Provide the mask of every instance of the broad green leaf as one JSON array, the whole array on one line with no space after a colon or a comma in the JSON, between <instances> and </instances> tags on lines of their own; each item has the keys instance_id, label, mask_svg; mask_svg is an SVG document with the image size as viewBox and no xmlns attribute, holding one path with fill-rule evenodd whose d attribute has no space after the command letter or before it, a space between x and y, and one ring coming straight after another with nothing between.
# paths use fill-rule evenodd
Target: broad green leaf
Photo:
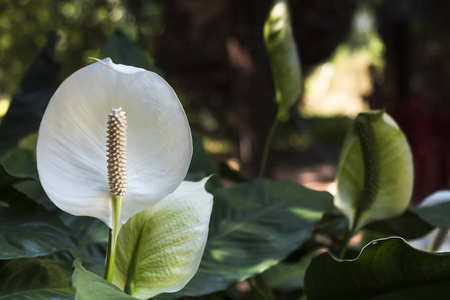
<instances>
[{"instance_id":1,"label":"broad green leaf","mask_svg":"<svg viewBox=\"0 0 450 300\"><path fill-rule=\"evenodd\" d=\"M26 179L27 180L22 180L13 184L13 187L18 191L24 194L30 198L50 209L55 207L53 203L49 200L42 187L38 179L38 176L36 164L36 160L33 153L30 151L17 148L8 152L0 158L0 164L2 164L8 174L16 178Z\"/></svg>"},{"instance_id":2,"label":"broad green leaf","mask_svg":"<svg viewBox=\"0 0 450 300\"><path fill-rule=\"evenodd\" d=\"M15 189L12 186L23 181L23 179L15 177L9 174L2 164L0 164L0 199L4 202L11 202L11 204L15 204L15 206L19 206L16 204L19 204L17 200L13 201L11 200L17 197L23 197L23 194L20 193Z\"/></svg>"},{"instance_id":3,"label":"broad green leaf","mask_svg":"<svg viewBox=\"0 0 450 300\"><path fill-rule=\"evenodd\" d=\"M0 208L0 222L2 225L0 228L0 259L8 259L43 256L64 250L70 251L75 258L80 256L77 243L71 232L59 219L56 214L50 213L43 210L39 210L27 212L20 212L14 211L11 207L3 208Z\"/></svg>"},{"instance_id":4,"label":"broad green leaf","mask_svg":"<svg viewBox=\"0 0 450 300\"><path fill-rule=\"evenodd\" d=\"M47 287L45 288L37 288L26 290L19 291L15 293L2 295L0 293L0 300L43 300L72 300L74 295L74 290L70 287Z\"/></svg>"},{"instance_id":5,"label":"broad green leaf","mask_svg":"<svg viewBox=\"0 0 450 300\"><path fill-rule=\"evenodd\" d=\"M405 136L393 119L387 114L379 109L362 113L357 116L346 137L341 153L336 177L337 185L337 192L334 202L335 206L345 213L350 221L350 228L354 231L371 221L392 218L400 215L406 210L412 193L413 177L413 165L411 152Z\"/></svg>"},{"instance_id":6,"label":"broad green leaf","mask_svg":"<svg viewBox=\"0 0 450 300\"><path fill-rule=\"evenodd\" d=\"M262 276L270 287L273 288L289 291L295 290L303 288L303 282L306 271L311 261L318 253L313 252L308 254L303 257L296 263L291 263L281 262L275 266L269 269L262 273Z\"/></svg>"},{"instance_id":7,"label":"broad green leaf","mask_svg":"<svg viewBox=\"0 0 450 300\"><path fill-rule=\"evenodd\" d=\"M450 253L443 253L439 254L420 251L413 248L400 238L390 238L373 241L364 248L358 258L353 260L337 260L326 252L313 259L306 273L305 284L305 291L309 300L344 299L348 300L373 299L447 299L450 292Z\"/></svg>"},{"instance_id":8,"label":"broad green leaf","mask_svg":"<svg viewBox=\"0 0 450 300\"><path fill-rule=\"evenodd\" d=\"M199 182L183 182L177 190L152 207L133 216L120 230L117 243L118 247L113 283L126 292L126 293L141 299L146 299L164 292L174 292L180 290L194 275L198 268L205 247L212 207L212 195L206 192L204 186L207 179Z\"/></svg>"},{"instance_id":9,"label":"broad green leaf","mask_svg":"<svg viewBox=\"0 0 450 300\"><path fill-rule=\"evenodd\" d=\"M103 276L105 267L105 256L109 235L109 229L101 220L90 217L78 217L60 211L60 217L66 226L70 228L74 234L80 246L82 253L83 264L88 270L97 274Z\"/></svg>"},{"instance_id":10,"label":"broad green leaf","mask_svg":"<svg viewBox=\"0 0 450 300\"><path fill-rule=\"evenodd\" d=\"M2 165L0 168L0 198L5 204L0 207L0 249L0 259L10 259L42 256L54 253L58 251L66 250L71 252L74 257L79 256L78 245L71 232L60 220L55 213L51 213L29 199L24 195L13 188L11 184L16 183L21 180L6 173Z\"/></svg>"},{"instance_id":11,"label":"broad green leaf","mask_svg":"<svg viewBox=\"0 0 450 300\"><path fill-rule=\"evenodd\" d=\"M269 54L272 74L276 92L276 99L278 106L278 117L281 118L287 114L289 109L296 101L300 94L302 86L301 70L299 58L297 49L293 35L290 17L290 12L287 0L275 0L274 4L264 25L264 39L267 50Z\"/></svg>"},{"instance_id":12,"label":"broad green leaf","mask_svg":"<svg viewBox=\"0 0 450 300\"><path fill-rule=\"evenodd\" d=\"M39 181L35 180L24 180L13 185L14 189L24 194L29 198L42 205L47 209L52 210L56 207L51 201L46 194L41 185Z\"/></svg>"},{"instance_id":13,"label":"broad green leaf","mask_svg":"<svg viewBox=\"0 0 450 300\"><path fill-rule=\"evenodd\" d=\"M11 175L15 177L21 178L25 178L38 179L37 167L36 166L36 161L31 152L23 149L17 149L10 151L0 158L0 162L4 167L7 172Z\"/></svg>"},{"instance_id":14,"label":"broad green leaf","mask_svg":"<svg viewBox=\"0 0 450 300\"><path fill-rule=\"evenodd\" d=\"M278 263L299 246L312 234L314 227L320 220L324 212L332 210L332 197L329 193L310 190L289 181L272 181L260 178L247 183L238 185L232 188L214 190L214 205L207 245L198 272L182 291L171 295L160 295L157 299L175 299L182 296L195 296L202 295L225 289L230 285L239 282L262 272Z\"/></svg>"},{"instance_id":15,"label":"broad green leaf","mask_svg":"<svg viewBox=\"0 0 450 300\"><path fill-rule=\"evenodd\" d=\"M401 216L391 219L376 221L372 222L363 228L365 229L379 233L384 234L384 237L389 236L399 236L406 239L414 239L419 238L425 235L431 231L434 227L428 223L424 221L420 214L416 213L416 209L414 206L410 206ZM450 215L450 210L449 213L447 216Z\"/></svg>"},{"instance_id":16,"label":"broad green leaf","mask_svg":"<svg viewBox=\"0 0 450 300\"><path fill-rule=\"evenodd\" d=\"M16 300L29 299L73 299L74 291L70 284L71 266L63 263L50 260L33 258L34 259L20 259L7 261L3 264L0 270L0 299Z\"/></svg>"},{"instance_id":17,"label":"broad green leaf","mask_svg":"<svg viewBox=\"0 0 450 300\"><path fill-rule=\"evenodd\" d=\"M74 266L75 270L72 276L72 284L76 291L76 300L98 300L102 299L115 300L136 300L136 298L128 295L121 291L118 287L95 274L88 271L82 266L80 258L74 261Z\"/></svg>"}]
</instances>

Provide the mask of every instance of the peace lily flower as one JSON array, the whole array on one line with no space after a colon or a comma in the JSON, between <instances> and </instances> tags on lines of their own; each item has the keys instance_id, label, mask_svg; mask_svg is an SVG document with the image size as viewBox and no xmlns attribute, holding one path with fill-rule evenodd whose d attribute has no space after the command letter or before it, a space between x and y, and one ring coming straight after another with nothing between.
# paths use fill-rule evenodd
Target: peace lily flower
<instances>
[{"instance_id":1,"label":"peace lily flower","mask_svg":"<svg viewBox=\"0 0 450 300\"><path fill-rule=\"evenodd\" d=\"M180 290L196 272L205 246L213 197L204 190L205 179L198 183L181 183L187 172L192 155L192 139L186 115L174 91L163 79L156 74L139 68L115 64L107 57L79 70L64 81L51 99L41 122L37 146L37 166L42 186L50 199L61 209L71 214L98 218L111 228L110 247L108 251L105 278L110 281L118 281L121 288L145 298L164 291ZM176 274L177 277L165 278L163 283L152 282L158 290L140 290L148 278L159 278L150 270L136 267L136 257L131 256L138 246L154 253L140 258L139 265L150 265L157 259L159 264L170 264L164 274ZM144 239L147 244L141 245L141 240L132 239L149 223L153 226L144 232L152 232ZM117 262L118 270L114 273L117 239L120 248ZM175 251L180 254L175 261L167 256ZM119 236L119 231L124 223L125 236ZM174 223L169 226L164 223L170 220Z\"/></svg>"},{"instance_id":2,"label":"peace lily flower","mask_svg":"<svg viewBox=\"0 0 450 300\"><path fill-rule=\"evenodd\" d=\"M107 155L107 120L112 108L126 113L126 164L127 188L122 200L119 224L123 224L133 215L154 205L178 187L186 175L192 154L192 143L190 130L185 113L174 91L163 79L156 74L142 69L113 63L111 59L107 58L79 70L66 79L52 97L41 122L37 147L37 165L42 186L49 197L59 208L71 214L89 216L100 218L108 227L113 228L112 195L109 187Z\"/></svg>"}]
</instances>

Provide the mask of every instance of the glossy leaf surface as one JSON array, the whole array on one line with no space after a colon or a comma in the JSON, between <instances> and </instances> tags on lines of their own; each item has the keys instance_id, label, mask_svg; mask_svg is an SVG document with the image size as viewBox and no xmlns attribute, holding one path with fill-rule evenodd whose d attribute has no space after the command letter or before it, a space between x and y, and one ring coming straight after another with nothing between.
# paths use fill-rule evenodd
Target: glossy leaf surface
<instances>
[{"instance_id":1,"label":"glossy leaf surface","mask_svg":"<svg viewBox=\"0 0 450 300\"><path fill-rule=\"evenodd\" d=\"M0 299L16 300L31 299L39 300L54 299L73 299L75 291L70 284L70 276L71 272L70 263L68 266L62 263L50 260L33 258L34 259L20 259L7 261L3 264L0 270Z\"/></svg>"},{"instance_id":2,"label":"glossy leaf surface","mask_svg":"<svg viewBox=\"0 0 450 300\"><path fill-rule=\"evenodd\" d=\"M0 192L2 196L2 206L0 206L0 259L10 259L42 256L65 250L70 251L75 257L79 255L78 245L71 231L63 224L55 213L48 212L42 207L32 201L23 194L14 189L10 184L20 183L21 179L16 178L8 174L0 164Z\"/></svg>"},{"instance_id":3,"label":"glossy leaf surface","mask_svg":"<svg viewBox=\"0 0 450 300\"><path fill-rule=\"evenodd\" d=\"M174 299L184 295L193 296L206 294L216 291L225 289L230 285L236 283L260 273L277 263L300 245L310 236L316 223L321 219L323 213L332 209L332 198L329 193L310 190L288 181L279 182L262 179L256 179L248 183L241 184L232 188L214 190L214 205L207 245L198 272L185 288L178 293L158 296L162 299Z\"/></svg>"},{"instance_id":4,"label":"glossy leaf surface","mask_svg":"<svg viewBox=\"0 0 450 300\"><path fill-rule=\"evenodd\" d=\"M305 281L305 291L309 300L342 299L354 300L367 299L447 299L450 292L450 253L439 254L420 251L413 248L400 238L388 238L372 242L365 247L357 259L353 260L337 260L327 253L323 253L314 259L307 270Z\"/></svg>"},{"instance_id":5,"label":"glossy leaf surface","mask_svg":"<svg viewBox=\"0 0 450 300\"><path fill-rule=\"evenodd\" d=\"M126 294L122 291L116 286L95 274L88 271L82 266L80 258L74 261L74 266L75 270L72 276L72 284L76 290L76 300L97 300L101 299L116 300L130 300L137 299Z\"/></svg>"}]
</instances>

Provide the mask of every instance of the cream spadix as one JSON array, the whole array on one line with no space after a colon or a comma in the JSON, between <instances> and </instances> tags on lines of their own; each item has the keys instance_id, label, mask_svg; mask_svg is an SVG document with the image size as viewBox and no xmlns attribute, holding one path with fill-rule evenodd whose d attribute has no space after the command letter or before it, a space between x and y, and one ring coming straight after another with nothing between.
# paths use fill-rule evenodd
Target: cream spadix
<instances>
[{"instance_id":1,"label":"cream spadix","mask_svg":"<svg viewBox=\"0 0 450 300\"><path fill-rule=\"evenodd\" d=\"M107 117L112 108L126 112L127 119L126 130L126 169L121 173L127 177L122 186L123 192L119 223L123 224L133 215L154 205L179 186L186 174L192 154L192 143L190 130L185 113L173 89L157 74L138 68L113 63L111 59L107 58L80 69L65 80L51 99L41 122L37 147L37 165L42 186L49 197L59 208L74 215L92 216L103 220L111 229L113 224L112 200L108 177L108 156L112 153L107 151Z\"/></svg>"},{"instance_id":2,"label":"cream spadix","mask_svg":"<svg viewBox=\"0 0 450 300\"><path fill-rule=\"evenodd\" d=\"M126 118L125 113L121 108L115 109L113 108L108 116L107 146L108 168L108 179L110 192L117 197L124 196L127 188L127 181L126 166L127 162L126 153Z\"/></svg>"}]
</instances>

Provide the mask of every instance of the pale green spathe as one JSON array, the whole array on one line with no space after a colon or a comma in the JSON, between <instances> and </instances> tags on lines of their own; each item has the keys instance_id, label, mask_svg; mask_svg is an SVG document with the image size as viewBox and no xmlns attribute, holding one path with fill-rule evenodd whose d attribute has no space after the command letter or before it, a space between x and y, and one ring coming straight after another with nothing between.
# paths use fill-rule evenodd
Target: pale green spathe
<instances>
[{"instance_id":1,"label":"pale green spathe","mask_svg":"<svg viewBox=\"0 0 450 300\"><path fill-rule=\"evenodd\" d=\"M347 215L350 221L350 228L355 231L371 221L391 218L402 214L408 206L411 197L413 184L413 164L411 151L404 134L393 119L387 114L380 110L360 113L347 134L341 153L336 177L337 187L337 193L334 199L334 205ZM362 134L357 132L357 123L366 124ZM371 180L365 181L365 176Z\"/></svg>"},{"instance_id":2,"label":"pale green spathe","mask_svg":"<svg viewBox=\"0 0 450 300\"><path fill-rule=\"evenodd\" d=\"M296 101L300 94L302 85L300 61L292 30L289 7L286 0L275 0L274 4L264 25L264 40L270 59L271 70L276 92L276 99L278 106L278 117L282 117L286 115L289 109Z\"/></svg>"},{"instance_id":3,"label":"pale green spathe","mask_svg":"<svg viewBox=\"0 0 450 300\"><path fill-rule=\"evenodd\" d=\"M168 196L152 207L131 217L120 231L118 238L118 248L113 283L126 292L137 298L146 299L164 292L176 292L185 286L197 271L206 243L208 232L208 227L212 209L212 196L204 188L207 178L199 182L183 182L176 191Z\"/></svg>"},{"instance_id":4,"label":"pale green spathe","mask_svg":"<svg viewBox=\"0 0 450 300\"><path fill-rule=\"evenodd\" d=\"M186 175L192 155L192 143L189 125L183 109L175 93L168 83L155 73L129 66L115 64L107 58L80 69L65 80L52 97L42 119L37 146L37 165L41 183L49 198L61 209L71 214L96 217L100 219L112 229L113 221L111 196L108 185L106 141L107 133L107 117L112 108L121 108L126 112L127 124L127 165L128 189L123 197L120 212L119 227L131 216L155 204L178 187Z\"/></svg>"}]
</instances>

